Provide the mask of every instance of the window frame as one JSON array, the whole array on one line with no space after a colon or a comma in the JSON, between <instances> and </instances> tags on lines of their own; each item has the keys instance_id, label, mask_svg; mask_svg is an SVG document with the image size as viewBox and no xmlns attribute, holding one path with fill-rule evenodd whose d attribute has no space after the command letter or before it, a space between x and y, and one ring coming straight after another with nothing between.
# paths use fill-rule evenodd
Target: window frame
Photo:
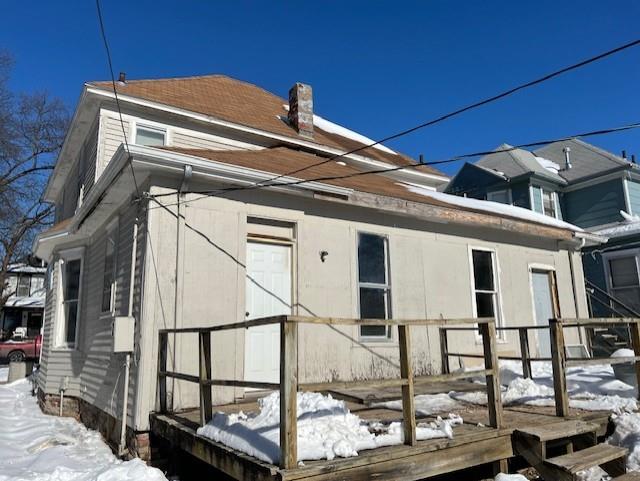
<instances>
[{"instance_id":1,"label":"window frame","mask_svg":"<svg viewBox=\"0 0 640 481\"><path fill-rule=\"evenodd\" d=\"M606 252L602 254L603 268L604 269L607 292L614 297L619 298L614 291L617 289L631 289L635 286L630 286L614 288L611 270L610 260L628 257L633 257L635 260L637 277L638 279L638 285L636 288L640 289L640 249L625 249L612 252Z\"/></svg>"},{"instance_id":2,"label":"window frame","mask_svg":"<svg viewBox=\"0 0 640 481\"><path fill-rule=\"evenodd\" d=\"M118 259L119 237L119 218L117 217L106 226L104 258L103 267L103 274L100 307L101 316L113 317L115 306L115 296L117 289L117 273ZM104 309L104 296L107 289L105 285L106 278L107 258L107 250L110 240L113 246L113 252L111 262L111 272L112 276L109 288L109 305L108 309Z\"/></svg>"},{"instance_id":3,"label":"window frame","mask_svg":"<svg viewBox=\"0 0 640 481\"><path fill-rule=\"evenodd\" d=\"M560 204L558 195L557 191L548 189L540 185L530 184L530 202L531 206L530 210L552 218L558 219L562 219L560 208ZM544 201L545 193L549 194L551 198L551 205L553 206L554 214L553 216L546 213ZM536 196L536 191L540 192L539 198L542 211L538 212L535 208L535 204L534 199Z\"/></svg>"},{"instance_id":4,"label":"window frame","mask_svg":"<svg viewBox=\"0 0 640 481\"><path fill-rule=\"evenodd\" d=\"M499 262L496 248L483 246L469 245L468 250L470 281L470 289L472 305L472 314L474 318L478 318L476 293L489 293L493 294L495 319L496 327L504 327L504 321L502 303ZM473 251L490 252L492 259L492 268L494 291L480 290L476 290L475 283L475 269L473 259ZM498 330L497 337L501 340L505 340L505 331Z\"/></svg>"},{"instance_id":5,"label":"window frame","mask_svg":"<svg viewBox=\"0 0 640 481\"><path fill-rule=\"evenodd\" d=\"M507 200L508 201L505 205L513 205L513 201L512 196L511 189L507 188L503 189L500 189L487 192L486 196L486 200L494 202L503 203L490 198L497 194L506 194Z\"/></svg>"},{"instance_id":6,"label":"window frame","mask_svg":"<svg viewBox=\"0 0 640 481\"><path fill-rule=\"evenodd\" d=\"M140 129L155 133L161 133L163 136L163 142L162 146L168 146L168 130L165 126L155 125L148 123L140 123L136 122L132 127L133 133L133 138L132 143L138 145L143 145L138 143L138 132ZM147 146L150 147L158 147L156 146Z\"/></svg>"},{"instance_id":7,"label":"window frame","mask_svg":"<svg viewBox=\"0 0 640 481\"><path fill-rule=\"evenodd\" d=\"M78 350L80 315L83 298L84 258L84 247L79 247L62 251L59 254L59 259L57 263L58 275L60 280L57 287L56 328L55 343L55 350ZM66 284L65 271L65 263L80 260L80 271L78 281L78 296L76 300L76 321L74 341L73 343L66 341L66 317L65 304L67 301L64 297Z\"/></svg>"},{"instance_id":8,"label":"window frame","mask_svg":"<svg viewBox=\"0 0 640 481\"><path fill-rule=\"evenodd\" d=\"M15 296L16 298L20 298L29 297L31 294L31 275L29 274L20 273L17 277ZM23 296L20 292L21 286L21 280L23 279L27 279L27 294ZM26 286L22 286L23 288Z\"/></svg>"},{"instance_id":9,"label":"window frame","mask_svg":"<svg viewBox=\"0 0 640 481\"><path fill-rule=\"evenodd\" d=\"M361 289L376 289L384 291L386 317L388 319L392 318L392 295L391 274L389 248L389 235L366 231L356 231L356 268L357 290L357 312L358 318L361 318ZM369 235L378 237L383 239L385 267L385 276L386 284L366 282L360 282L360 269L359 244L361 235ZM362 335L362 326L358 326L358 340L365 342L372 342L377 343L393 341L391 325L385 326L386 332L384 335Z\"/></svg>"}]
</instances>

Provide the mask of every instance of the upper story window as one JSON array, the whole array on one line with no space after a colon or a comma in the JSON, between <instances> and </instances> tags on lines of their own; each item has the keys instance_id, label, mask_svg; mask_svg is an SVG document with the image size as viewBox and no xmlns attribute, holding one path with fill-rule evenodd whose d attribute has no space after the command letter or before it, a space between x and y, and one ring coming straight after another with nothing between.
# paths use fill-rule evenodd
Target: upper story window
<instances>
[{"instance_id":1,"label":"upper story window","mask_svg":"<svg viewBox=\"0 0 640 481\"><path fill-rule=\"evenodd\" d=\"M150 146L164 146L166 143L166 130L160 128L145 126L140 125L136 127L136 138L135 143L139 145Z\"/></svg>"},{"instance_id":2,"label":"upper story window","mask_svg":"<svg viewBox=\"0 0 640 481\"><path fill-rule=\"evenodd\" d=\"M506 204L511 204L511 199L510 192L507 188L502 190L500 190L489 192L487 192L487 200L501 203Z\"/></svg>"},{"instance_id":3,"label":"upper story window","mask_svg":"<svg viewBox=\"0 0 640 481\"><path fill-rule=\"evenodd\" d=\"M19 275L18 282L16 292L16 297L27 297L30 295L31 285L31 275Z\"/></svg>"},{"instance_id":4,"label":"upper story window","mask_svg":"<svg viewBox=\"0 0 640 481\"><path fill-rule=\"evenodd\" d=\"M390 288L388 264L388 241L386 237L372 234L358 233L358 268L359 290L359 314L361 319L388 319L391 315ZM390 326L364 325L360 327L360 337L377 341L391 338Z\"/></svg>"},{"instance_id":5,"label":"upper story window","mask_svg":"<svg viewBox=\"0 0 640 481\"><path fill-rule=\"evenodd\" d=\"M496 274L496 265L495 254L492 250L473 249L471 253L471 257L473 277L473 295L474 317L490 317L496 319L496 324L500 324L499 303L499 292Z\"/></svg>"},{"instance_id":6,"label":"upper story window","mask_svg":"<svg viewBox=\"0 0 640 481\"><path fill-rule=\"evenodd\" d=\"M561 218L557 193L538 186L531 186L531 196L532 210L554 218Z\"/></svg>"}]
</instances>

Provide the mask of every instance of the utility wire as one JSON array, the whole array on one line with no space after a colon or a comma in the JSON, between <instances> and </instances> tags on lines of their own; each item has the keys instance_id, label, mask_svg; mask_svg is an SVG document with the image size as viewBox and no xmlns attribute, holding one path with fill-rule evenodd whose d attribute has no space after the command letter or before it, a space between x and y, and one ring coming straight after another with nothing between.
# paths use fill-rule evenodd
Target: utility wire
<instances>
[{"instance_id":1,"label":"utility wire","mask_svg":"<svg viewBox=\"0 0 640 481\"><path fill-rule=\"evenodd\" d=\"M310 179L302 179L265 185L257 184L247 186L223 188L210 191L193 191L188 193L203 194L197 198L182 200L181 204L190 203L205 198L218 196L226 193L244 190L252 190L276 187L299 186L307 183L346 179L368 175L388 173L406 169L418 169L425 166L445 164L475 157L512 151L518 149L536 147L556 142L568 141L573 139L590 137L626 131L640 128L640 121L628 125L586 132L558 138L525 143L503 149L468 153L445 159L419 164L355 172L343 175L317 177ZM175 192L153 195L153 199L176 194ZM312 164L309 168L316 166ZM170 206L175 204L164 204Z\"/></svg>"},{"instance_id":2,"label":"utility wire","mask_svg":"<svg viewBox=\"0 0 640 481\"><path fill-rule=\"evenodd\" d=\"M415 126L376 141L341 154L334 155L316 164L297 169L287 173L281 174L261 182L260 184L273 182L281 178L293 175L316 166L322 165L342 157L353 154L365 149L374 147L385 142L399 138L424 128L431 126L468 111L504 98L524 89L537 85L569 72L580 68L636 46L640 44L640 38L579 62L555 71L536 79L514 87L491 97L476 102Z\"/></svg>"},{"instance_id":3,"label":"utility wire","mask_svg":"<svg viewBox=\"0 0 640 481\"><path fill-rule=\"evenodd\" d=\"M124 139L125 146L128 156L128 161L131 171L136 191L138 198L141 198L141 195L133 166L125 127L116 86L114 72L110 50L105 30L101 7L100 0L96 0L96 5L101 34L105 49L111 78L112 88L114 93L116 105L118 111L120 123Z\"/></svg>"}]
</instances>

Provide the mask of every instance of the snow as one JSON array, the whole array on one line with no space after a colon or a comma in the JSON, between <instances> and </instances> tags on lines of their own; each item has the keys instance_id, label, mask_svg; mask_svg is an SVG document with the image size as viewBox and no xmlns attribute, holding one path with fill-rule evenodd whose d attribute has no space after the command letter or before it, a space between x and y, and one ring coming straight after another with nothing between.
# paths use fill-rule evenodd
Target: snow
<instances>
[{"instance_id":1,"label":"snow","mask_svg":"<svg viewBox=\"0 0 640 481\"><path fill-rule=\"evenodd\" d=\"M88 429L73 419L45 415L40 411L35 397L31 396L31 386L28 379L0 386L0 481L16 480L25 481L161 481L166 479L159 470L149 467L139 459L123 462L116 458L97 432Z\"/></svg>"},{"instance_id":2,"label":"snow","mask_svg":"<svg viewBox=\"0 0 640 481\"><path fill-rule=\"evenodd\" d=\"M523 208L497 202L476 199L432 191L416 184L406 183L397 183L411 192L429 197L442 202L468 209L477 210L494 214L502 215L559 228L571 230L577 232L583 232L581 228L558 219Z\"/></svg>"},{"instance_id":3,"label":"snow","mask_svg":"<svg viewBox=\"0 0 640 481\"><path fill-rule=\"evenodd\" d=\"M634 234L640 232L640 219L636 219L635 216L630 216L631 220L625 219L625 221L619 223L613 226L607 227L602 229L591 231L595 234L610 238L621 237L621 236ZM624 211L620 211L621 215Z\"/></svg>"},{"instance_id":4,"label":"snow","mask_svg":"<svg viewBox=\"0 0 640 481\"><path fill-rule=\"evenodd\" d=\"M327 132L339 135L361 143L366 145L373 144L375 141L365 136L350 130L344 127L334 123L314 114L313 119L314 126L315 126ZM397 153L381 144L377 144L372 147L391 154L397 154Z\"/></svg>"},{"instance_id":5,"label":"snow","mask_svg":"<svg viewBox=\"0 0 640 481\"><path fill-rule=\"evenodd\" d=\"M538 163L544 168L549 171L555 174L558 174L561 169L560 165L548 159L541 157L536 156L535 158Z\"/></svg>"},{"instance_id":6,"label":"snow","mask_svg":"<svg viewBox=\"0 0 640 481\"><path fill-rule=\"evenodd\" d=\"M394 422L387 426L380 423L367 425L356 415L350 412L343 401L317 393L304 392L297 395L298 431L298 461L328 459L357 456L359 451L379 447L399 444L403 443L403 431L401 422ZM279 392L274 392L258 400L259 412L254 414L246 414L242 412L229 414L217 413L207 425L198 429L198 434L267 462L277 463L280 457L279 438ZM462 423L462 419L451 413L446 419L438 417L435 421L427 423L419 423L416 430L417 438L421 440L438 438L453 437L453 426Z\"/></svg>"},{"instance_id":7,"label":"snow","mask_svg":"<svg viewBox=\"0 0 640 481\"><path fill-rule=\"evenodd\" d=\"M23 297L12 296L6 301L5 305L9 307L34 307L32 308L40 307L44 307L45 303L45 299L46 293L44 288L34 291L31 296Z\"/></svg>"},{"instance_id":8,"label":"snow","mask_svg":"<svg viewBox=\"0 0 640 481\"><path fill-rule=\"evenodd\" d=\"M499 473L494 479L494 481L528 481L527 478L520 474L509 474Z\"/></svg>"}]
</instances>

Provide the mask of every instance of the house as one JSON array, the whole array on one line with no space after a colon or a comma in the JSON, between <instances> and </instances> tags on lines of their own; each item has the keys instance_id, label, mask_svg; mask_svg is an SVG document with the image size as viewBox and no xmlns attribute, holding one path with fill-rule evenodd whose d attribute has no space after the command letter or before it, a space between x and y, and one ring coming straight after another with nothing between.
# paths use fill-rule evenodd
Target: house
<instances>
[{"instance_id":1,"label":"house","mask_svg":"<svg viewBox=\"0 0 640 481\"><path fill-rule=\"evenodd\" d=\"M364 148L371 140L314 114L311 86L295 83L286 100L251 84L220 75L173 79L121 81L117 84L119 113L110 81L86 83L44 198L56 204L56 225L36 238L33 251L50 262L41 369L37 379L40 403L46 411L57 410L63 393L63 409L103 432L107 439L144 457L148 455L149 413L156 409L158 329L209 326L286 313L366 319L381 318L405 319L495 317L499 326L533 325L535 309L550 317L586 317L587 309L579 248L594 237L563 221L522 209L438 193L448 180L441 172L381 145ZM383 325L303 326L299 332L298 363L302 382L391 377L398 369L398 330ZM215 333L212 350L219 378L269 382L279 378L278 325ZM440 372L441 362L437 327L412 328L413 362L416 373ZM167 370L198 373L197 338L170 337ZM176 379L167 385L173 409L198 405L198 388ZM472 332L452 340L451 349L483 350L478 336ZM228 402L245 395L242 387L214 387L214 402ZM517 331L499 330L501 352L518 352ZM131 356L119 352L127 319L134 319ZM531 337L532 352L548 349L548 339ZM120 439L122 418L128 427L124 442Z\"/></svg>"},{"instance_id":2,"label":"house","mask_svg":"<svg viewBox=\"0 0 640 481\"><path fill-rule=\"evenodd\" d=\"M534 152L513 148L506 144L499 146L494 153L485 156L474 164L466 163L445 189L446 192L521 206L582 227L597 235L608 238L607 245L583 249L583 260L586 277L595 287L591 286L593 294L591 301L594 315L636 315L640 310L640 277L638 273L638 244L640 236L640 171L633 155L629 161L625 154L621 157L578 139L550 143ZM607 293L619 301L607 297Z\"/></svg>"},{"instance_id":3,"label":"house","mask_svg":"<svg viewBox=\"0 0 640 481\"><path fill-rule=\"evenodd\" d=\"M6 290L7 300L1 310L0 315L0 341L12 336L17 328L24 328L23 332L30 338L39 335L41 329L45 302L44 279L47 268L41 265L32 265L28 263L14 263L7 268L8 278Z\"/></svg>"}]
</instances>

